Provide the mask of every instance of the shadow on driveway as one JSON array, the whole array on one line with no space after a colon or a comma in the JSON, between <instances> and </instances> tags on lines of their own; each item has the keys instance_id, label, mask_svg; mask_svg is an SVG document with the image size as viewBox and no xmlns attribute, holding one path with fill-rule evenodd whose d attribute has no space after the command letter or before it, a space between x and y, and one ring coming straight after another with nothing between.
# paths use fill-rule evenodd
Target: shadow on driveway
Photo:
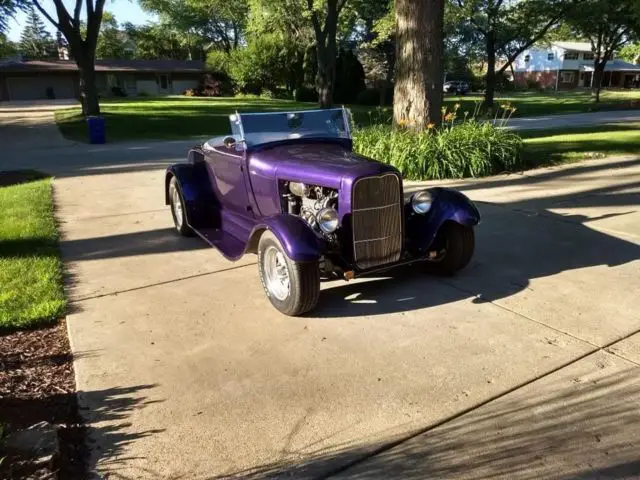
<instances>
[{"instance_id":1,"label":"shadow on driveway","mask_svg":"<svg viewBox=\"0 0 640 480\"><path fill-rule=\"evenodd\" d=\"M339 446L331 451L313 451L312 445L304 452L290 452L290 459L212 478L324 478L342 472L345 478L371 479L496 478L538 479L543 478L636 478L640 473L640 462L637 457L640 435L640 415L635 400L640 395L639 368L630 368L607 376L598 376L590 380L584 376L577 376L568 386L566 381L537 384L539 389L528 388L485 405L478 409L402 438L372 444L363 439L361 444ZM622 426L629 434L620 434Z\"/></svg>"}]
</instances>

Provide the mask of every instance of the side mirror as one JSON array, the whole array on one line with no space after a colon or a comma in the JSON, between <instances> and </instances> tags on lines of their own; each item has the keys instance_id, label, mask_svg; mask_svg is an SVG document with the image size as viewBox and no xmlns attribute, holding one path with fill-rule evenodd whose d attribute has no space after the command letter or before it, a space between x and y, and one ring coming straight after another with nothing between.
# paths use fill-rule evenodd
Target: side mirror
<instances>
[{"instance_id":1,"label":"side mirror","mask_svg":"<svg viewBox=\"0 0 640 480\"><path fill-rule=\"evenodd\" d=\"M223 143L226 148L231 148L235 147L236 143L236 141L234 137L230 136L226 136L223 140Z\"/></svg>"}]
</instances>

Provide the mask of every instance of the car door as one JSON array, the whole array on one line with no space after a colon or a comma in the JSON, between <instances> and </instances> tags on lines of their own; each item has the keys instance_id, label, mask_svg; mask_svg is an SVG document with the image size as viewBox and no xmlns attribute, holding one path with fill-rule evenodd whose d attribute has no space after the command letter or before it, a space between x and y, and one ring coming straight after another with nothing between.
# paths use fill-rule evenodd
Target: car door
<instances>
[{"instance_id":1,"label":"car door","mask_svg":"<svg viewBox=\"0 0 640 480\"><path fill-rule=\"evenodd\" d=\"M247 216L254 216L249 203L244 171L245 165L244 152L238 151L234 148L228 148L223 145L217 145L212 149L206 151L205 158L212 186L216 195L220 201L223 209L228 209L240 214Z\"/></svg>"}]
</instances>

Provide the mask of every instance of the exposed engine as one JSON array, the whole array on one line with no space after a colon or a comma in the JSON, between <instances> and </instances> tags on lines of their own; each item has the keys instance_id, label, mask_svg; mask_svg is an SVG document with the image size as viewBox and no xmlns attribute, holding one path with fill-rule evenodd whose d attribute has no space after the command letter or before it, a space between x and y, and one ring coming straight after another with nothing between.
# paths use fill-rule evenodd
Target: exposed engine
<instances>
[{"instance_id":1,"label":"exposed engine","mask_svg":"<svg viewBox=\"0 0 640 480\"><path fill-rule=\"evenodd\" d=\"M283 206L289 214L297 215L304 219L312 228L327 238L331 239L333 233L337 227L338 190L325 187L304 184L297 182L284 182L283 187ZM335 223L335 228L332 229L332 219Z\"/></svg>"}]
</instances>

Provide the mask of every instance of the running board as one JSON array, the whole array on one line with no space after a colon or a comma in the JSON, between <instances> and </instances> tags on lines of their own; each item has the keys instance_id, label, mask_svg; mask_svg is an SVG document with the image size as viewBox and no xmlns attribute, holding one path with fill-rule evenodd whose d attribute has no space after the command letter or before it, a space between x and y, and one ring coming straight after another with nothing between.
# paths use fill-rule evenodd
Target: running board
<instances>
[{"instance_id":1,"label":"running board","mask_svg":"<svg viewBox=\"0 0 640 480\"><path fill-rule=\"evenodd\" d=\"M224 257L233 261L237 260L243 256L246 247L246 243L227 233L226 233L219 229L211 228L205 228L201 229L193 229L195 233L208 243L210 245L220 251Z\"/></svg>"}]
</instances>

